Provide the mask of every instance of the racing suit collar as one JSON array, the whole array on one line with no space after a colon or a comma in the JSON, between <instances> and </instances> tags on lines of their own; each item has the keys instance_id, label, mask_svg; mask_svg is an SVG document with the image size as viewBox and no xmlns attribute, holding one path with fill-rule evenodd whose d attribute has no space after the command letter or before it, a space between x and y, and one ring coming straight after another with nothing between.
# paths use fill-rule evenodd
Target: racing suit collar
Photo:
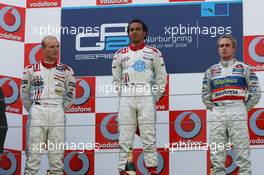
<instances>
[{"instance_id":1,"label":"racing suit collar","mask_svg":"<svg viewBox=\"0 0 264 175\"><path fill-rule=\"evenodd\" d=\"M41 62L43 66L49 69L55 67L56 67L57 63L57 61L54 63L53 64L45 63L44 60Z\"/></svg>"},{"instance_id":2,"label":"racing suit collar","mask_svg":"<svg viewBox=\"0 0 264 175\"><path fill-rule=\"evenodd\" d=\"M131 44L129 45L131 46L129 46L132 51L135 51L143 49L145 47L145 43L144 42L139 46L135 46Z\"/></svg>"},{"instance_id":3,"label":"racing suit collar","mask_svg":"<svg viewBox=\"0 0 264 175\"><path fill-rule=\"evenodd\" d=\"M222 66L227 67L228 67L234 64L236 60L235 58L232 59L227 61L221 60L220 62Z\"/></svg>"}]
</instances>

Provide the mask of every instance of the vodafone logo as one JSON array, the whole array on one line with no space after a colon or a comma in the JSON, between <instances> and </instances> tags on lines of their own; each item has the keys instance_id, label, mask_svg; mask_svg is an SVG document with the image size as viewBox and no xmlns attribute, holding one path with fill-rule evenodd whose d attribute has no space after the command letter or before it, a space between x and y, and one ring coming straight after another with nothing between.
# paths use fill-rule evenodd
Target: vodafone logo
<instances>
[{"instance_id":1,"label":"vodafone logo","mask_svg":"<svg viewBox=\"0 0 264 175\"><path fill-rule=\"evenodd\" d=\"M170 123L171 123L169 128L170 132L169 139L170 137L170 143L174 144L178 144L185 143L188 145L193 145L206 143L206 110L182 110L178 111L170 111L169 116L170 114Z\"/></svg>"},{"instance_id":2,"label":"vodafone logo","mask_svg":"<svg viewBox=\"0 0 264 175\"><path fill-rule=\"evenodd\" d=\"M96 113L96 117L95 136L95 142L100 144L98 145L100 149L114 149L119 148L118 141L119 136L118 127L118 114L116 113Z\"/></svg>"},{"instance_id":3,"label":"vodafone logo","mask_svg":"<svg viewBox=\"0 0 264 175\"><path fill-rule=\"evenodd\" d=\"M82 175L87 174L90 168L90 162L88 158L84 153L79 153L78 151L75 151L68 153L64 160L64 170L66 174L71 174ZM73 167L70 166L72 160L75 159L74 162L78 162L81 161L81 169L77 170L73 170Z\"/></svg>"},{"instance_id":4,"label":"vodafone logo","mask_svg":"<svg viewBox=\"0 0 264 175\"><path fill-rule=\"evenodd\" d=\"M98 5L104 5L119 4L127 4L132 3L132 0L97 0L96 3Z\"/></svg>"},{"instance_id":5,"label":"vodafone logo","mask_svg":"<svg viewBox=\"0 0 264 175\"><path fill-rule=\"evenodd\" d=\"M25 67L32 64L36 64L37 62L41 62L43 58L43 51L41 47L41 44L39 43L27 43L26 45L25 43L24 51L25 55L24 56L24 67Z\"/></svg>"},{"instance_id":6,"label":"vodafone logo","mask_svg":"<svg viewBox=\"0 0 264 175\"><path fill-rule=\"evenodd\" d=\"M14 40L17 41L24 41L25 27L25 8L11 6L3 4L0 3L0 39Z\"/></svg>"},{"instance_id":7,"label":"vodafone logo","mask_svg":"<svg viewBox=\"0 0 264 175\"><path fill-rule=\"evenodd\" d=\"M228 151L227 154L227 159L230 158L231 160L230 159L231 163L227 166L229 167L226 167L226 174L228 174L232 173L237 169L236 158L234 150L233 151L232 149Z\"/></svg>"},{"instance_id":8,"label":"vodafone logo","mask_svg":"<svg viewBox=\"0 0 264 175\"><path fill-rule=\"evenodd\" d=\"M41 48L41 44L39 44L37 45L31 49L30 53L29 54L29 60L30 64L34 64L37 63L37 59L36 56L38 52L39 52Z\"/></svg>"},{"instance_id":9,"label":"vodafone logo","mask_svg":"<svg viewBox=\"0 0 264 175\"><path fill-rule=\"evenodd\" d=\"M118 140L119 136L119 132L113 133L110 132L107 127L110 123L111 120L114 119L116 123L115 123L117 126L117 114L110 114L106 116L102 121L100 126L100 130L102 134L105 138L109 140L114 141Z\"/></svg>"},{"instance_id":10,"label":"vodafone logo","mask_svg":"<svg viewBox=\"0 0 264 175\"><path fill-rule=\"evenodd\" d=\"M144 157L143 153L141 153L138 158L137 161L137 167L140 173L144 174L148 174L148 171L144 164ZM158 151L158 162L157 173L160 174L163 170L165 167L165 162L163 157Z\"/></svg>"},{"instance_id":11,"label":"vodafone logo","mask_svg":"<svg viewBox=\"0 0 264 175\"><path fill-rule=\"evenodd\" d=\"M10 173L10 175L15 173L17 169L17 162L16 158L13 153L7 150L4 150L4 152L1 158L2 159L0 168L0 174L4 174L9 175ZM5 164L8 162L8 165ZM3 165L2 163L3 161L4 163Z\"/></svg>"},{"instance_id":12,"label":"vodafone logo","mask_svg":"<svg viewBox=\"0 0 264 175\"><path fill-rule=\"evenodd\" d=\"M0 27L1 27L6 31L11 33L15 32L20 28L21 24L21 18L20 14L16 8L8 6L4 7L0 10Z\"/></svg>"},{"instance_id":13,"label":"vodafone logo","mask_svg":"<svg viewBox=\"0 0 264 175\"><path fill-rule=\"evenodd\" d=\"M82 87L81 88L83 92L83 94L79 97L74 99L73 104L76 105L80 105L84 103L89 99L91 90L89 85L86 81L82 80L78 80L76 84L76 86Z\"/></svg>"},{"instance_id":14,"label":"vodafone logo","mask_svg":"<svg viewBox=\"0 0 264 175\"><path fill-rule=\"evenodd\" d=\"M250 119L249 125L254 134L258 135L256 136L260 136L264 137L264 129L259 128L258 124L257 126L257 121L259 120L262 115L264 115L264 109L260 109L256 111L252 114L252 115Z\"/></svg>"},{"instance_id":15,"label":"vodafone logo","mask_svg":"<svg viewBox=\"0 0 264 175\"><path fill-rule=\"evenodd\" d=\"M200 132L202 127L201 122L201 120L197 114L192 112L184 112L180 114L179 115L175 121L174 124L175 132L176 130L177 134L183 138L189 139L194 137L198 135ZM185 131L182 127L183 120L187 117L189 117L192 122L193 122L194 126L192 130L190 131Z\"/></svg>"},{"instance_id":16,"label":"vodafone logo","mask_svg":"<svg viewBox=\"0 0 264 175\"><path fill-rule=\"evenodd\" d=\"M264 63L264 37L257 37L253 39L250 43L248 49L249 54L251 58L255 61L259 63Z\"/></svg>"},{"instance_id":17,"label":"vodafone logo","mask_svg":"<svg viewBox=\"0 0 264 175\"><path fill-rule=\"evenodd\" d=\"M87 113L94 112L95 108L95 77L82 77L78 79L76 79L76 95L74 101L73 99L73 104L71 108L66 111L66 112L71 113Z\"/></svg>"},{"instance_id":18,"label":"vodafone logo","mask_svg":"<svg viewBox=\"0 0 264 175\"><path fill-rule=\"evenodd\" d=\"M18 86L15 81L10 78L1 78L0 81L0 86L2 86L4 90L6 96L7 93L8 97L5 97L5 103L7 104L11 104L15 102L18 98L19 94L19 90Z\"/></svg>"}]
</instances>

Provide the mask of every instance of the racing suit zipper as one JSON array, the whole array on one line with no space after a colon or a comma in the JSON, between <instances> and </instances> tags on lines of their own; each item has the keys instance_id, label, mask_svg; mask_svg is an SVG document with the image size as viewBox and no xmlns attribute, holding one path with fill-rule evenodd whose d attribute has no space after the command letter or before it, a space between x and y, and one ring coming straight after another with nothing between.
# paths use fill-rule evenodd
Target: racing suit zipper
<instances>
[{"instance_id":1,"label":"racing suit zipper","mask_svg":"<svg viewBox=\"0 0 264 175\"><path fill-rule=\"evenodd\" d=\"M45 80L48 80L48 85L47 98L46 102L47 100L47 105L48 107L48 102L50 98L50 87L53 82L51 83L50 79L50 75L51 71L52 68L48 69L46 69L48 72L48 78ZM47 117L48 123L48 127L49 129L50 121L49 123L50 114L50 110L49 112L50 108L49 107L47 113L48 111L48 119Z\"/></svg>"}]
</instances>

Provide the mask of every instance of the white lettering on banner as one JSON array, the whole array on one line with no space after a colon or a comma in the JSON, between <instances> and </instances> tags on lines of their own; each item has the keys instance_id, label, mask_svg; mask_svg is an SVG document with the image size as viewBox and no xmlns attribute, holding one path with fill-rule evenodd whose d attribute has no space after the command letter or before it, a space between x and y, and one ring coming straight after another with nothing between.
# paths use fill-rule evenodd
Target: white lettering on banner
<instances>
[{"instance_id":1,"label":"white lettering on banner","mask_svg":"<svg viewBox=\"0 0 264 175\"><path fill-rule=\"evenodd\" d=\"M7 106L6 109L7 112L14 112L18 113L19 111L19 109L17 108L13 108L9 106Z\"/></svg>"},{"instance_id":2,"label":"white lettering on banner","mask_svg":"<svg viewBox=\"0 0 264 175\"><path fill-rule=\"evenodd\" d=\"M92 60L101 58L105 59L109 59L112 60L114 56L114 54L112 53L110 54L83 54L75 55L75 60Z\"/></svg>"},{"instance_id":3,"label":"white lettering on banner","mask_svg":"<svg viewBox=\"0 0 264 175\"><path fill-rule=\"evenodd\" d=\"M119 148L118 142L113 142L115 143L111 143L99 144L100 149L101 148Z\"/></svg>"},{"instance_id":4,"label":"white lettering on banner","mask_svg":"<svg viewBox=\"0 0 264 175\"><path fill-rule=\"evenodd\" d=\"M232 27L230 26L200 26L198 25L199 21L197 19L197 25L195 26L188 24L186 25L180 24L177 26L165 26L164 28L165 32L164 33L165 35L169 35L173 37L177 36L186 35L208 35L211 37L217 37L217 35L230 34L232 33Z\"/></svg>"},{"instance_id":5,"label":"white lettering on banner","mask_svg":"<svg viewBox=\"0 0 264 175\"><path fill-rule=\"evenodd\" d=\"M43 2L33 3L29 3L30 7L57 7L58 5L58 3L56 2L49 2L45 1Z\"/></svg>"},{"instance_id":6,"label":"white lettering on banner","mask_svg":"<svg viewBox=\"0 0 264 175\"><path fill-rule=\"evenodd\" d=\"M251 144L264 144L264 139L258 139L260 138L256 139L252 139L251 142L250 140Z\"/></svg>"},{"instance_id":7,"label":"white lettering on banner","mask_svg":"<svg viewBox=\"0 0 264 175\"><path fill-rule=\"evenodd\" d=\"M90 112L92 110L91 107L88 107L88 108L77 106L79 107L72 107L68 110L66 111L69 112Z\"/></svg>"},{"instance_id":8,"label":"white lettering on banner","mask_svg":"<svg viewBox=\"0 0 264 175\"><path fill-rule=\"evenodd\" d=\"M128 3L128 0L100 0L100 3L103 4L115 4L119 3L120 4L124 3Z\"/></svg>"},{"instance_id":9,"label":"white lettering on banner","mask_svg":"<svg viewBox=\"0 0 264 175\"><path fill-rule=\"evenodd\" d=\"M158 110L165 110L165 105L157 105L156 108Z\"/></svg>"},{"instance_id":10,"label":"white lettering on banner","mask_svg":"<svg viewBox=\"0 0 264 175\"><path fill-rule=\"evenodd\" d=\"M147 42L150 43L155 43L160 42L169 44L173 43L173 44L177 43L182 42L192 43L193 37L191 36L173 36L175 37L169 36L148 36L146 39ZM169 45L168 45L166 46L171 46Z\"/></svg>"},{"instance_id":11,"label":"white lettering on banner","mask_svg":"<svg viewBox=\"0 0 264 175\"><path fill-rule=\"evenodd\" d=\"M17 40L15 41L20 41L23 39L19 36L16 36L11 34L3 33L5 34L1 33L0 34L0 38L8 39Z\"/></svg>"}]
</instances>

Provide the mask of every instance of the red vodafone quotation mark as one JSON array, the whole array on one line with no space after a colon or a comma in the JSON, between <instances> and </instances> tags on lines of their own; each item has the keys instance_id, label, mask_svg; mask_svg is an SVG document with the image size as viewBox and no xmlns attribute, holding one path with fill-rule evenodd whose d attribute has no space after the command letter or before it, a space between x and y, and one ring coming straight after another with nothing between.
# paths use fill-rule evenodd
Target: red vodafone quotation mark
<instances>
[{"instance_id":1,"label":"red vodafone quotation mark","mask_svg":"<svg viewBox=\"0 0 264 175\"><path fill-rule=\"evenodd\" d=\"M9 32L13 32L17 31L20 27L21 23L21 17L17 9L16 9L13 7L7 6L3 8L0 11L0 27L2 27L5 31ZM7 15L10 10L11 12L11 13L15 18L15 23L11 25L7 24L5 20L5 16Z\"/></svg>"}]
</instances>

